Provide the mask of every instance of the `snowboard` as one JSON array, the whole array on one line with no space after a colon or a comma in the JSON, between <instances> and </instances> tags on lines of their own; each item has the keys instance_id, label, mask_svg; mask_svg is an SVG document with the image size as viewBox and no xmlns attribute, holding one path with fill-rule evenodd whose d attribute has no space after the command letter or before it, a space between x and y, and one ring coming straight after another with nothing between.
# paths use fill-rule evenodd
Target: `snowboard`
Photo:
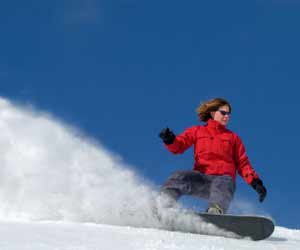
<instances>
[{"instance_id":1,"label":"snowboard","mask_svg":"<svg viewBox=\"0 0 300 250\"><path fill-rule=\"evenodd\" d=\"M261 216L239 215L220 215L204 213L196 213L201 219L207 223L210 223L219 228L233 233L241 237L248 237L255 241L264 239L270 236L274 232L275 225L272 219L265 217Z\"/></svg>"}]
</instances>

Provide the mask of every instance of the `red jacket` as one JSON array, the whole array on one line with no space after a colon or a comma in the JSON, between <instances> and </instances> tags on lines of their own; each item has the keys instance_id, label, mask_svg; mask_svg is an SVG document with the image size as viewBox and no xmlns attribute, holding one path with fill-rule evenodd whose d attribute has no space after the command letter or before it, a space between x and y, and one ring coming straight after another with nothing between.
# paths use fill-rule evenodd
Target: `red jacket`
<instances>
[{"instance_id":1,"label":"red jacket","mask_svg":"<svg viewBox=\"0 0 300 250\"><path fill-rule=\"evenodd\" d=\"M257 174L251 165L245 151L245 148L241 140L237 135L215 120L210 119L206 126L194 126L186 130L175 138L173 144L169 145L165 145L171 153L178 154L182 153L194 144L194 157L195 161L193 169L202 173L209 175L230 175L235 182L236 174L237 171L247 183L250 184L254 178L259 178Z\"/></svg>"}]
</instances>

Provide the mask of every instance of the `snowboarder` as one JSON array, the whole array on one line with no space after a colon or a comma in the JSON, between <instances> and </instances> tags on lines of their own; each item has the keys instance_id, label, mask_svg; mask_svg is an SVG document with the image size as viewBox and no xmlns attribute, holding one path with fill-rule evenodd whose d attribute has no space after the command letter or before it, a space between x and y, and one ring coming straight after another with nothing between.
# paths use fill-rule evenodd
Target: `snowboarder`
<instances>
[{"instance_id":1,"label":"snowboarder","mask_svg":"<svg viewBox=\"0 0 300 250\"><path fill-rule=\"evenodd\" d=\"M194 163L193 170L189 170L175 171L167 180L161 189L161 195L166 202L167 206L173 206L178 199L183 195L190 195L208 200L208 207L207 212L214 214L222 214L226 213L231 202L235 191L235 187L236 171L249 184L255 189L259 196L259 201L262 203L266 196L267 191L262 181L251 165L245 151L245 148L239 136L226 128L230 117L232 108L229 102L222 98L215 98L204 103L199 106L196 111L201 121L207 123L204 125L194 126L185 130L184 132L176 136L168 127L163 129L159 135L167 149L174 154L181 154L194 144Z\"/></svg>"}]
</instances>

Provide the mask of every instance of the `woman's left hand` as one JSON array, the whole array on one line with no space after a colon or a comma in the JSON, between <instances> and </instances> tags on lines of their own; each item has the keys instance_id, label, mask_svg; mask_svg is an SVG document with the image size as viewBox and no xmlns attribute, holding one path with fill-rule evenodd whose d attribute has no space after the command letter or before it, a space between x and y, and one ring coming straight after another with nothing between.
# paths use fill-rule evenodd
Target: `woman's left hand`
<instances>
[{"instance_id":1,"label":"woman's left hand","mask_svg":"<svg viewBox=\"0 0 300 250\"><path fill-rule=\"evenodd\" d=\"M263 184L263 182L259 179L253 179L253 182L252 180L251 185L256 191L259 195L259 201L262 202L263 202L266 196L267 192L267 190Z\"/></svg>"}]
</instances>

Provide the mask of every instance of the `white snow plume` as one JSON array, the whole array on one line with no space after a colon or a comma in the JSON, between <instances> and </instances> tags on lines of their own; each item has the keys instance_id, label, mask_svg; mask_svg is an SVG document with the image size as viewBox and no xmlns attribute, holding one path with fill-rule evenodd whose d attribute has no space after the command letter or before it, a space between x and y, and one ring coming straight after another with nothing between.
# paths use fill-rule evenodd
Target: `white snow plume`
<instances>
[{"instance_id":1,"label":"white snow plume","mask_svg":"<svg viewBox=\"0 0 300 250\"><path fill-rule=\"evenodd\" d=\"M121 161L120 157L109 152L101 145L83 136L75 129L70 127L47 114L36 111L32 108L14 104L0 97L0 219L89 221L116 224L126 224L143 225L151 216L151 205L155 192L139 178Z\"/></svg>"}]
</instances>

